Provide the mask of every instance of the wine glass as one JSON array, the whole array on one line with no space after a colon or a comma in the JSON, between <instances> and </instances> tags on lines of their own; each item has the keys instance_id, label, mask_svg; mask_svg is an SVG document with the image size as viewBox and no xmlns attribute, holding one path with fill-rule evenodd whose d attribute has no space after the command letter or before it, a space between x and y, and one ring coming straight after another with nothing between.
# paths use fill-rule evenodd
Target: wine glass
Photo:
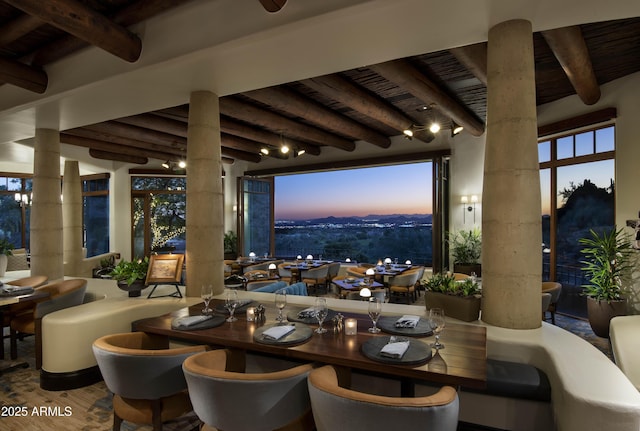
<instances>
[{"instance_id":1,"label":"wine glass","mask_svg":"<svg viewBox=\"0 0 640 431\"><path fill-rule=\"evenodd\" d=\"M278 315L276 319L280 323L284 322L283 310L286 305L287 300L286 299L286 291L283 287L283 289L280 289L275 292L275 304L278 309Z\"/></svg>"},{"instance_id":2,"label":"wine glass","mask_svg":"<svg viewBox=\"0 0 640 431\"><path fill-rule=\"evenodd\" d=\"M204 315L210 315L213 311L209 306L209 304L211 300L213 295L213 291L212 286L211 284L204 284L202 285L201 294L201 298L203 299L205 307L203 308L202 313Z\"/></svg>"},{"instance_id":3,"label":"wine glass","mask_svg":"<svg viewBox=\"0 0 640 431\"><path fill-rule=\"evenodd\" d=\"M235 310L238 304L238 297L236 289L228 289L226 293L225 300L225 308L229 311L229 316L226 320L226 322L234 322L238 319L234 317Z\"/></svg>"},{"instance_id":4,"label":"wine glass","mask_svg":"<svg viewBox=\"0 0 640 431\"><path fill-rule=\"evenodd\" d=\"M440 335L445 326L445 314L443 309L439 308L432 308L429 312L429 322L432 329L435 335L435 342L430 346L436 349L442 349L445 347L444 344L440 343Z\"/></svg>"},{"instance_id":5,"label":"wine glass","mask_svg":"<svg viewBox=\"0 0 640 431\"><path fill-rule=\"evenodd\" d=\"M314 331L320 335L328 331L322 327L324 320L327 316L328 312L327 306L326 299L322 297L318 297L315 301L314 307L314 311L319 324L319 327Z\"/></svg>"},{"instance_id":6,"label":"wine glass","mask_svg":"<svg viewBox=\"0 0 640 431\"><path fill-rule=\"evenodd\" d=\"M369 299L368 309L368 313L373 323L372 327L368 329L369 332L374 333L379 333L381 330L377 326L377 322L380 316L382 307L382 303L378 297L373 297Z\"/></svg>"}]
</instances>

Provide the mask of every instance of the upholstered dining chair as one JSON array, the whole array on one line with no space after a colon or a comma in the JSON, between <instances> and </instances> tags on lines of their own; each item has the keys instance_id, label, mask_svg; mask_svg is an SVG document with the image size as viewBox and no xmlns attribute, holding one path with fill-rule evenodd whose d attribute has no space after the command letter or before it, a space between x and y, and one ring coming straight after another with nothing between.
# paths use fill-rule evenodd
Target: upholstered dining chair
<instances>
[{"instance_id":1,"label":"upholstered dining chair","mask_svg":"<svg viewBox=\"0 0 640 431\"><path fill-rule=\"evenodd\" d=\"M183 368L194 410L204 425L202 431L218 429L226 431L275 431L314 430L307 384L307 375L312 369L311 363L279 371L262 373L243 373L230 359L232 354L225 348L191 356L184 361Z\"/></svg>"},{"instance_id":2,"label":"upholstered dining chair","mask_svg":"<svg viewBox=\"0 0 640 431\"><path fill-rule=\"evenodd\" d=\"M470 278L470 275L462 273L453 273L454 280L457 281L462 281L466 279Z\"/></svg>"},{"instance_id":3,"label":"upholstered dining chair","mask_svg":"<svg viewBox=\"0 0 640 431\"><path fill-rule=\"evenodd\" d=\"M406 271L398 275L389 278L388 284L390 293L393 294L399 294L407 297L407 304L410 304L412 300L416 299L416 284L419 278L425 272L420 270L420 268L414 268Z\"/></svg>"},{"instance_id":4,"label":"upholstered dining chair","mask_svg":"<svg viewBox=\"0 0 640 431\"><path fill-rule=\"evenodd\" d=\"M35 288L42 286L48 282L48 277L45 275L34 275L32 276L26 277L14 280L8 281L4 284L15 286L25 287L29 286Z\"/></svg>"},{"instance_id":5,"label":"upholstered dining chair","mask_svg":"<svg viewBox=\"0 0 640 431\"><path fill-rule=\"evenodd\" d=\"M547 293L551 294L551 300L549 305L546 311L543 311L543 320L546 320L546 312L550 313L551 317L552 324L556 325L555 324L555 315L557 307L558 302L561 294L562 288L562 284L557 282L542 282L542 293Z\"/></svg>"},{"instance_id":6,"label":"upholstered dining chair","mask_svg":"<svg viewBox=\"0 0 640 431\"><path fill-rule=\"evenodd\" d=\"M547 311L549 306L551 302L552 296L550 293L543 293L541 294L542 298L541 302L542 308L542 317L544 321L546 311Z\"/></svg>"},{"instance_id":7,"label":"upholstered dining chair","mask_svg":"<svg viewBox=\"0 0 640 431\"><path fill-rule=\"evenodd\" d=\"M308 386L316 429L322 431L347 430L351 431L390 430L402 429L404 431L423 430L456 431L458 424L459 400L454 387L445 386L433 395L420 397L392 397L368 394L339 386L336 371L332 366L328 365L312 370L308 378Z\"/></svg>"},{"instance_id":8,"label":"upholstered dining chair","mask_svg":"<svg viewBox=\"0 0 640 431\"><path fill-rule=\"evenodd\" d=\"M326 292L327 281L328 265L323 265L316 268L301 271L301 281L307 285L307 289L313 291L314 293L318 293L318 289L322 287L324 292Z\"/></svg>"},{"instance_id":9,"label":"upholstered dining chair","mask_svg":"<svg viewBox=\"0 0 640 431\"><path fill-rule=\"evenodd\" d=\"M351 267L347 268L347 275L359 278L361 278L365 276L365 272L369 268L361 266L357 266L359 267Z\"/></svg>"},{"instance_id":10,"label":"upholstered dining chair","mask_svg":"<svg viewBox=\"0 0 640 431\"><path fill-rule=\"evenodd\" d=\"M12 316L10 323L10 333L11 359L17 359L17 342L19 335L28 334L35 335L35 341L36 369L40 369L42 362L42 318L48 314L60 310L82 304L86 290L87 280L81 279L69 279L41 286L38 290L46 290L49 294L48 298L36 304L34 308L22 313Z\"/></svg>"},{"instance_id":11,"label":"upholstered dining chair","mask_svg":"<svg viewBox=\"0 0 640 431\"><path fill-rule=\"evenodd\" d=\"M293 265L295 263L291 262L284 262L282 263L277 265L278 274L280 278L280 280L285 281L288 283L292 283L292 273L290 269L284 268L287 266Z\"/></svg>"},{"instance_id":12,"label":"upholstered dining chair","mask_svg":"<svg viewBox=\"0 0 640 431\"><path fill-rule=\"evenodd\" d=\"M162 423L192 411L182 368L183 361L190 356L207 350L207 346L194 346L175 348L170 348L166 337L137 332L106 335L97 339L93 344L92 348L107 388L113 393L113 431L119 431L123 420L138 424L151 424L154 431L162 430Z\"/></svg>"}]
</instances>

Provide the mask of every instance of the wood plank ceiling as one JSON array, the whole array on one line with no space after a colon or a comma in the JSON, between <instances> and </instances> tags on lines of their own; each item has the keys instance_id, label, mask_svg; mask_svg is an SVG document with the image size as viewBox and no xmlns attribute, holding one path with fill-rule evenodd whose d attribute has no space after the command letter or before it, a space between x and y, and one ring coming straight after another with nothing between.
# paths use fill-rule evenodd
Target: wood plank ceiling
<instances>
[{"instance_id":1,"label":"wood plank ceiling","mask_svg":"<svg viewBox=\"0 0 640 431\"><path fill-rule=\"evenodd\" d=\"M436 120L448 134L454 123L464 126L465 132L478 136L484 132L486 116L486 44L477 44L398 60L220 98L223 161L230 163L237 159L257 163L264 157L285 157L278 150L284 140L292 149L290 155L302 150L310 157L318 156L327 145L350 153L358 140L383 148L389 147L391 137L414 125L426 125ZM0 82L43 94L48 85L47 65L89 45L94 45L130 62L138 60L144 41L126 28L181 4L171 0L0 0ZM640 71L640 17L609 22L593 23L534 34L537 104L545 104L576 93L588 106L598 101L602 84ZM186 155L188 106L184 105L63 131L60 136L63 143L89 148L92 157L143 164L150 158L175 161ZM276 13L285 1L259 0L265 8ZM428 143L434 138L429 130L416 130L415 138ZM269 149L269 155L260 154L262 149Z\"/></svg>"}]
</instances>

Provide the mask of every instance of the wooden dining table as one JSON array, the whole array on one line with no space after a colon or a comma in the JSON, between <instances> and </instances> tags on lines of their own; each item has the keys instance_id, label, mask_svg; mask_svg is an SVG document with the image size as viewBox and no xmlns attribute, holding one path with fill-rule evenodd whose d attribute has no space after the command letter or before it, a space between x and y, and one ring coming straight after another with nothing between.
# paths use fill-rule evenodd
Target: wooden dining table
<instances>
[{"instance_id":1,"label":"wooden dining table","mask_svg":"<svg viewBox=\"0 0 640 431\"><path fill-rule=\"evenodd\" d=\"M415 365L392 364L371 360L362 353L362 346L374 337L390 336L384 333L373 334L366 331L371 325L371 321L367 315L340 311L345 318L357 318L358 330L356 335L347 335L343 332L336 334L330 330L324 334L313 334L309 339L299 344L286 346L260 343L254 340L254 334L262 325L275 323L276 310L274 304L263 304L266 310L266 323L248 322L244 315L240 314L237 321L231 323L225 322L215 328L195 330L180 330L172 329L172 321L179 317L200 315L203 305L199 304L160 316L139 320L132 324L133 330L164 336L169 338L229 348L247 352L266 354L278 357L333 365L346 370L357 370L367 373L377 373L401 380L404 395L410 395L413 382L424 382L476 388L484 388L486 384L486 329L482 326L460 324L448 322L441 339L446 348L438 351L433 350L431 359ZM410 337L417 342L428 345L434 341L434 336L420 338ZM214 300L213 308L223 303L219 300ZM300 311L306 307L299 305ZM295 310L295 306L286 307Z\"/></svg>"}]
</instances>

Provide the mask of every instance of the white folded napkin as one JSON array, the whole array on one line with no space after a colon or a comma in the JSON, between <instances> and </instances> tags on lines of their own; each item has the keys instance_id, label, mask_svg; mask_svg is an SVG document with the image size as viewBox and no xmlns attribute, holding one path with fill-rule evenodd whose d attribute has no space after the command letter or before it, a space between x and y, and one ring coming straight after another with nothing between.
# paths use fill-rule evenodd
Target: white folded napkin
<instances>
[{"instance_id":1,"label":"white folded napkin","mask_svg":"<svg viewBox=\"0 0 640 431\"><path fill-rule=\"evenodd\" d=\"M298 314L298 317L301 318L313 318L316 316L316 312L313 306L300 311Z\"/></svg>"},{"instance_id":2,"label":"white folded napkin","mask_svg":"<svg viewBox=\"0 0 640 431\"><path fill-rule=\"evenodd\" d=\"M404 315L396 321L395 326L395 327L400 328L415 328L417 325L419 321L420 317L416 315Z\"/></svg>"},{"instance_id":3,"label":"white folded napkin","mask_svg":"<svg viewBox=\"0 0 640 431\"><path fill-rule=\"evenodd\" d=\"M203 322L212 318L214 316L201 315L197 316L190 316L177 318L172 321L172 326L178 328L188 328Z\"/></svg>"},{"instance_id":4,"label":"white folded napkin","mask_svg":"<svg viewBox=\"0 0 640 431\"><path fill-rule=\"evenodd\" d=\"M401 342L395 342L386 344L381 350L380 353L381 356L387 357L395 359L400 359L404 354L409 347L410 341L403 341Z\"/></svg>"},{"instance_id":5,"label":"white folded napkin","mask_svg":"<svg viewBox=\"0 0 640 431\"><path fill-rule=\"evenodd\" d=\"M270 340L278 340L283 337L295 330L295 326L291 325L277 325L279 326L274 326L268 329L263 332L263 337Z\"/></svg>"},{"instance_id":6,"label":"white folded napkin","mask_svg":"<svg viewBox=\"0 0 640 431\"><path fill-rule=\"evenodd\" d=\"M34 288L30 286L21 286L3 285L0 289L0 293L4 295L10 296L14 296L30 294L34 292Z\"/></svg>"},{"instance_id":7,"label":"white folded napkin","mask_svg":"<svg viewBox=\"0 0 640 431\"><path fill-rule=\"evenodd\" d=\"M238 302L236 308L240 308L246 305L251 303L254 300L250 299L240 299L242 300L238 300Z\"/></svg>"}]
</instances>

